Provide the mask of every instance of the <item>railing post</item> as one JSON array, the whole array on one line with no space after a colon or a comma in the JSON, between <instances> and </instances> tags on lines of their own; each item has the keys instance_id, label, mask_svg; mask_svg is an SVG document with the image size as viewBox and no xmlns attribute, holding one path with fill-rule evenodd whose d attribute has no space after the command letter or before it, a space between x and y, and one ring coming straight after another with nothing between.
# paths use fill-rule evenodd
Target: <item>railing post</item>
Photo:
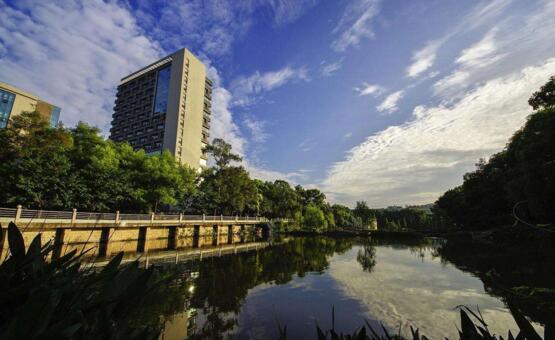
<instances>
[{"instance_id":1,"label":"railing post","mask_svg":"<svg viewBox=\"0 0 555 340\"><path fill-rule=\"evenodd\" d=\"M20 219L22 210L22 206L21 205L17 205L17 208L16 213L14 219L14 223L18 224L17 223L19 219Z\"/></svg>"},{"instance_id":2,"label":"railing post","mask_svg":"<svg viewBox=\"0 0 555 340\"><path fill-rule=\"evenodd\" d=\"M120 213L118 209L115 214L115 222L116 224L120 222Z\"/></svg>"},{"instance_id":3,"label":"railing post","mask_svg":"<svg viewBox=\"0 0 555 340\"><path fill-rule=\"evenodd\" d=\"M239 220L239 216L237 214L235 217L235 221L238 221Z\"/></svg>"},{"instance_id":4,"label":"railing post","mask_svg":"<svg viewBox=\"0 0 555 340\"><path fill-rule=\"evenodd\" d=\"M179 223L181 224L183 221L183 213L180 213L179 216Z\"/></svg>"},{"instance_id":5,"label":"railing post","mask_svg":"<svg viewBox=\"0 0 555 340\"><path fill-rule=\"evenodd\" d=\"M202 221L205 222L206 220L206 216L204 213L202 216Z\"/></svg>"},{"instance_id":6,"label":"railing post","mask_svg":"<svg viewBox=\"0 0 555 340\"><path fill-rule=\"evenodd\" d=\"M221 214L221 221L223 221L223 214Z\"/></svg>"},{"instance_id":7,"label":"railing post","mask_svg":"<svg viewBox=\"0 0 555 340\"><path fill-rule=\"evenodd\" d=\"M153 212L151 212L150 221L152 224L154 221L155 217L155 213Z\"/></svg>"},{"instance_id":8,"label":"railing post","mask_svg":"<svg viewBox=\"0 0 555 340\"><path fill-rule=\"evenodd\" d=\"M75 225L76 221L77 213L77 209L75 208L73 208L72 215L71 224L74 225Z\"/></svg>"}]
</instances>

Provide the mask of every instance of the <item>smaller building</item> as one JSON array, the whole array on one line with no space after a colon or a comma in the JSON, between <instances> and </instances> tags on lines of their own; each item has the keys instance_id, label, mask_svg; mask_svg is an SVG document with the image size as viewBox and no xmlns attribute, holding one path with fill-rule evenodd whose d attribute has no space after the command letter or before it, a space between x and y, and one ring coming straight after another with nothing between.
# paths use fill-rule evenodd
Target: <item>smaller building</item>
<instances>
[{"instance_id":1,"label":"smaller building","mask_svg":"<svg viewBox=\"0 0 555 340\"><path fill-rule=\"evenodd\" d=\"M36 111L47 120L49 121L52 128L58 124L61 110L60 108L42 100L38 97L15 87L0 81L0 128L5 128L12 117L22 114L24 112L32 112Z\"/></svg>"}]
</instances>

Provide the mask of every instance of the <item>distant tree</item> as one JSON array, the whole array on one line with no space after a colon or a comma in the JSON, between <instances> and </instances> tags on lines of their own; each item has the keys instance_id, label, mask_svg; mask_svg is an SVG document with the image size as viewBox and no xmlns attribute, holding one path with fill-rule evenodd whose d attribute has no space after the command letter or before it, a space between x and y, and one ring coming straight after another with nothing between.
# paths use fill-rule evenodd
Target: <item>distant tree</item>
<instances>
[{"instance_id":1,"label":"distant tree","mask_svg":"<svg viewBox=\"0 0 555 340\"><path fill-rule=\"evenodd\" d=\"M373 215L372 211L368 206L366 202L367 201L358 201L354 210L354 214L361 219L364 226L368 226Z\"/></svg>"},{"instance_id":2,"label":"distant tree","mask_svg":"<svg viewBox=\"0 0 555 340\"><path fill-rule=\"evenodd\" d=\"M303 226L308 229L320 232L327 228L326 221L324 214L321 209L313 204L306 205L305 211L303 217Z\"/></svg>"},{"instance_id":3,"label":"distant tree","mask_svg":"<svg viewBox=\"0 0 555 340\"><path fill-rule=\"evenodd\" d=\"M298 185L294 188L300 198L300 202L303 206L307 206L308 204L312 204L321 208L325 205L326 195L319 190L314 188L310 189L304 189L302 186Z\"/></svg>"},{"instance_id":4,"label":"distant tree","mask_svg":"<svg viewBox=\"0 0 555 340\"><path fill-rule=\"evenodd\" d=\"M334 220L337 227L342 228L358 228L362 226L362 220L354 214L352 210L346 206L335 204L331 207L334 216Z\"/></svg>"},{"instance_id":5,"label":"distant tree","mask_svg":"<svg viewBox=\"0 0 555 340\"><path fill-rule=\"evenodd\" d=\"M232 146L228 143L222 139L216 138L208 145L202 151L212 156L218 168L222 169L230 165L232 161L240 162L242 159L239 155L232 153Z\"/></svg>"}]
</instances>

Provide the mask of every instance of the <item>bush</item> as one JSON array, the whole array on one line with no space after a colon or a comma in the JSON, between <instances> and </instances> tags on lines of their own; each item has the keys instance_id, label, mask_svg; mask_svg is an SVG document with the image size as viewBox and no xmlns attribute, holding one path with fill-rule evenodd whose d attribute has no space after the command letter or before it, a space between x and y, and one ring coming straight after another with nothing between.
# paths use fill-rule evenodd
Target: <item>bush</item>
<instances>
[{"instance_id":1,"label":"bush","mask_svg":"<svg viewBox=\"0 0 555 340\"><path fill-rule=\"evenodd\" d=\"M137 261L125 266L119 266L124 253L119 253L101 271L96 271L91 268L83 268L80 262L82 256L76 254L76 250L58 258L54 257L56 248L49 242L42 246L40 234L35 237L26 252L22 235L14 223L10 223L8 230L9 249L11 254L0 266L0 339L53 339L92 338L157 339L161 329L159 310L149 314L144 311L156 304L172 308L176 306L167 303L167 299L175 299L174 295L168 293L167 285L172 279L172 275L162 274L153 267L141 270Z\"/></svg>"}]
</instances>

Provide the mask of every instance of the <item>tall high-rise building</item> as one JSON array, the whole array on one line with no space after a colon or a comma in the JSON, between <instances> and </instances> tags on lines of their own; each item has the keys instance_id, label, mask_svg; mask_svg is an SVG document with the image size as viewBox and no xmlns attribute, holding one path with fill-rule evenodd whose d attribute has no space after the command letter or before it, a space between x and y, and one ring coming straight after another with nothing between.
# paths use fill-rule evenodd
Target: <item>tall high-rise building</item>
<instances>
[{"instance_id":1,"label":"tall high-rise building","mask_svg":"<svg viewBox=\"0 0 555 340\"><path fill-rule=\"evenodd\" d=\"M48 121L52 127L58 125L61 109L58 107L41 100L36 96L8 84L0 82L0 128L5 128L11 118L24 112L32 112L36 111Z\"/></svg>"},{"instance_id":2,"label":"tall high-rise building","mask_svg":"<svg viewBox=\"0 0 555 340\"><path fill-rule=\"evenodd\" d=\"M117 142L127 141L134 149L144 149L148 154L159 153L163 150L169 150L181 164L186 164L195 169L206 166L206 157L202 152L203 147L208 143L211 111L212 82L206 77L206 67L188 49L182 49L123 78L117 89L110 138Z\"/></svg>"}]
</instances>

